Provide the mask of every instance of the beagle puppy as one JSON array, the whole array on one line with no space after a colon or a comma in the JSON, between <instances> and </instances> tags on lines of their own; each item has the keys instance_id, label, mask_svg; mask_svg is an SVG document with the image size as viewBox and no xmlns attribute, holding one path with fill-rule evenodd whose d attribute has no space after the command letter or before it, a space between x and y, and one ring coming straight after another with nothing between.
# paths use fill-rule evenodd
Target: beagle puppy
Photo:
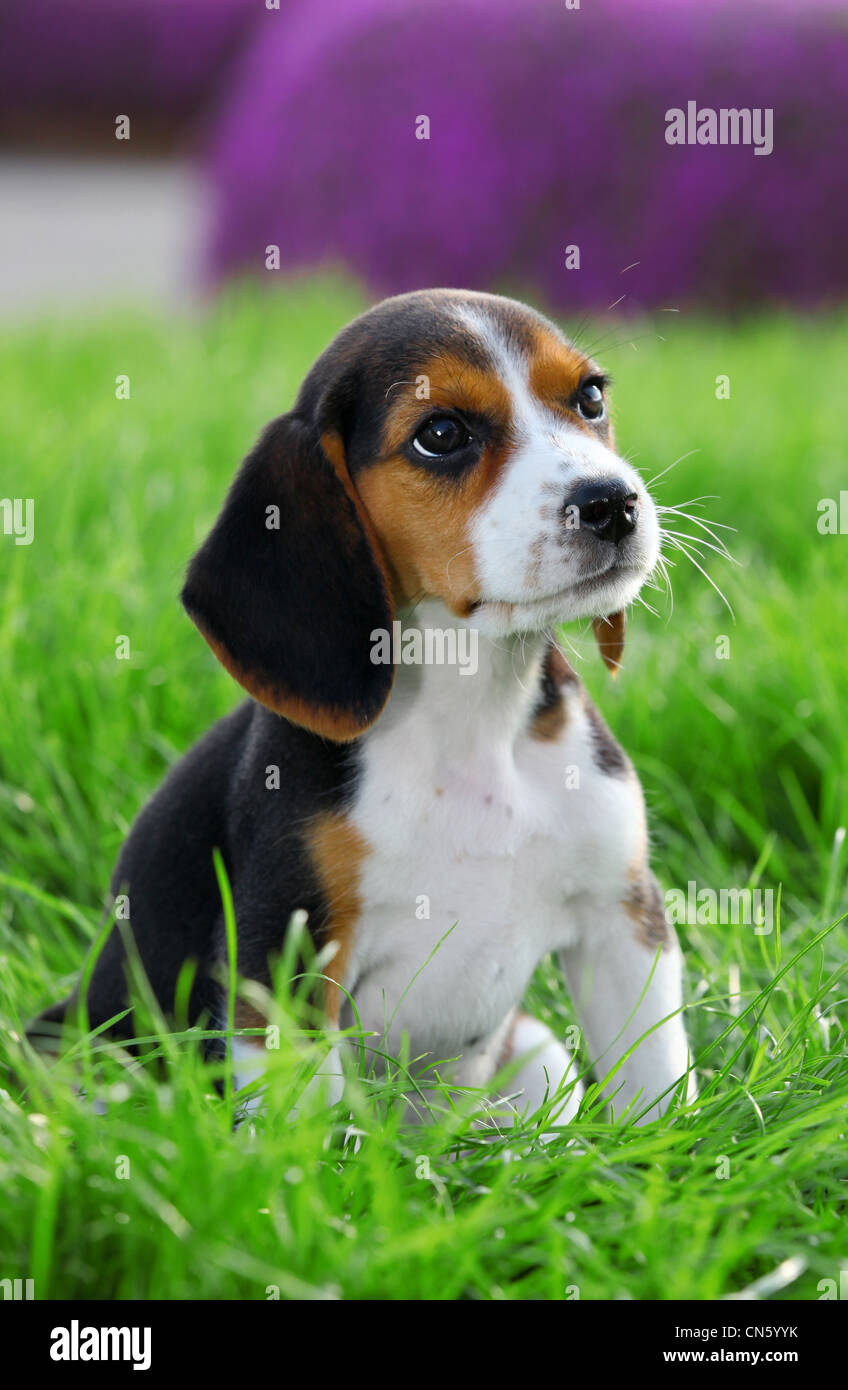
<instances>
[{"instance_id":1,"label":"beagle puppy","mask_svg":"<svg viewBox=\"0 0 848 1390\"><path fill-rule=\"evenodd\" d=\"M591 1065L614 1099L615 1113L659 1115L678 1086L694 1095L681 1007L681 956L652 870L639 780L556 642L556 625L591 618L607 665L618 670L625 611L659 561L660 537L656 511L639 475L615 452L604 373L542 316L509 298L435 289L389 298L349 324L315 361L290 412L271 422L241 467L214 527L188 568L182 603L215 655L250 696L180 760L136 819L113 873L112 895L127 895L132 936L159 1005L169 1013L183 962L197 962L188 1016L221 1027L228 1014L221 969L227 947L212 849L220 849L235 901L239 974L267 985L293 914L301 909L329 979L324 1006L329 1027L350 1027L356 1011L378 1050L397 1053L406 1034L412 1059L452 1063L457 1085L485 1086L510 1061L512 1104L524 1113L556 1095L560 1123L574 1118L581 1094L575 1059L546 1026L521 1011L522 997L541 958L554 951L563 965ZM128 1006L125 935L114 927L90 977L87 999L90 1025L100 1026ZM241 1081L259 1070L262 1037L233 1042ZM260 1012L237 1001L236 1026L265 1026ZM55 1032L71 1000L46 1012L36 1027ZM133 1036L131 1013L116 1032Z\"/></svg>"}]
</instances>

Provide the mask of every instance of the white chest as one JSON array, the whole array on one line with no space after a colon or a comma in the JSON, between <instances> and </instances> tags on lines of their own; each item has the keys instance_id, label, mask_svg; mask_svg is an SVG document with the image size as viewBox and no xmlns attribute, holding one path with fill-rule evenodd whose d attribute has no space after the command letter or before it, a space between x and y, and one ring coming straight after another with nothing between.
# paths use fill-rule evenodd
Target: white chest
<instances>
[{"instance_id":1,"label":"white chest","mask_svg":"<svg viewBox=\"0 0 848 1390\"><path fill-rule=\"evenodd\" d=\"M572 944L575 929L568 905L603 886L605 894L616 891L636 850L635 782L603 775L595 763L590 730L577 698L561 738L555 743L537 742L523 733L514 738L499 737L498 724L480 722L479 711L443 710L426 679L410 700L402 690L399 710L391 710L365 748L361 788L352 819L370 848L359 883L362 909L346 979L364 1026L385 1036L390 1050L398 1050L403 1033L408 1034L412 1058L428 1052L432 1060L452 1057L493 1033L512 1007L519 1003L535 967L546 953ZM461 682L453 693L467 699Z\"/></svg>"}]
</instances>

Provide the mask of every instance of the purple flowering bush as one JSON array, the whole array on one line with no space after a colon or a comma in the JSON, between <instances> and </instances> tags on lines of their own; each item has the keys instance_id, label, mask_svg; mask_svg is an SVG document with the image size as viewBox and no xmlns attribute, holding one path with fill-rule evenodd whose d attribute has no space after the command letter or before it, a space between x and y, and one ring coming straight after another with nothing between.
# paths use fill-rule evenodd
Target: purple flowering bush
<instances>
[{"instance_id":1,"label":"purple flowering bush","mask_svg":"<svg viewBox=\"0 0 848 1390\"><path fill-rule=\"evenodd\" d=\"M256 16L264 0L5 0L0 9L0 105L19 114L65 112L74 117L106 113L154 113L160 118L181 120L204 106Z\"/></svg>"},{"instance_id":2,"label":"purple flowering bush","mask_svg":"<svg viewBox=\"0 0 848 1390\"><path fill-rule=\"evenodd\" d=\"M265 246L279 245L283 270L338 262L351 267L376 292L394 292L434 283L527 290L555 306L602 308L626 296L621 307L674 306L697 299L724 310L768 299L813 305L837 298L848 289L845 93L848 76L848 23L828 1L586 0L578 11L554 0L298 0L281 13L260 11L209 138L207 163L216 205L209 260L215 277L245 271L265 275ZM750 145L667 145L665 113L692 100L701 107L774 108L774 152L757 156ZM566 269L566 247L579 246L580 269ZM416 139L416 117L429 117L429 139Z\"/></svg>"}]
</instances>

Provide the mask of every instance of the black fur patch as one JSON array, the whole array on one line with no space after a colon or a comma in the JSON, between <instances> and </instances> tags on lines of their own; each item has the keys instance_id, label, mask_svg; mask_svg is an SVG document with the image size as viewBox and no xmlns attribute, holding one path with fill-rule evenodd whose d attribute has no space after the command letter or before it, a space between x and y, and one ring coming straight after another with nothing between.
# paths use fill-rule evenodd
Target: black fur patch
<instances>
[{"instance_id":1,"label":"black fur patch","mask_svg":"<svg viewBox=\"0 0 848 1390\"><path fill-rule=\"evenodd\" d=\"M112 875L111 894L128 893L131 931L143 966L162 1012L172 1015L177 979L185 959L196 960L199 966L189 1005L190 1024L205 1016L219 1025L224 1011L221 990L212 977L212 967L226 959L223 912L211 851L220 848L232 889L238 933L238 967L240 974L270 986L269 959L281 950L289 917L298 907L306 910L315 948L320 950L329 913L311 865L305 832L313 815L345 808L355 794L359 756L357 745L332 743L286 722L250 700L220 721L181 759L136 819ZM87 995L90 1025L95 1028L127 1007L126 956L120 930L114 927L97 962ZM31 1036L56 1030L76 996L46 1012L31 1026ZM131 1013L114 1032L125 1039L137 1032ZM279 768L279 789L268 788L268 768Z\"/></svg>"},{"instance_id":2,"label":"black fur patch","mask_svg":"<svg viewBox=\"0 0 848 1390\"><path fill-rule=\"evenodd\" d=\"M240 470L213 530L191 563L182 595L187 611L233 673L255 697L298 718L296 706L323 712L329 722L337 717L364 729L377 716L389 695L394 673L389 665L376 665L370 660L372 629L391 629L392 604L381 569L351 500L320 444L314 426L293 413L272 422Z\"/></svg>"},{"instance_id":3,"label":"black fur patch","mask_svg":"<svg viewBox=\"0 0 848 1390\"><path fill-rule=\"evenodd\" d=\"M580 684L578 678L557 645L552 641L546 649L543 665L538 697L531 716L530 733L543 741L557 737L565 724L565 703L563 693L566 688Z\"/></svg>"},{"instance_id":4,"label":"black fur patch","mask_svg":"<svg viewBox=\"0 0 848 1390\"><path fill-rule=\"evenodd\" d=\"M603 773L613 776L626 776L632 767L627 756L612 734L596 707L587 697L585 701L585 707L590 729L595 764Z\"/></svg>"}]
</instances>

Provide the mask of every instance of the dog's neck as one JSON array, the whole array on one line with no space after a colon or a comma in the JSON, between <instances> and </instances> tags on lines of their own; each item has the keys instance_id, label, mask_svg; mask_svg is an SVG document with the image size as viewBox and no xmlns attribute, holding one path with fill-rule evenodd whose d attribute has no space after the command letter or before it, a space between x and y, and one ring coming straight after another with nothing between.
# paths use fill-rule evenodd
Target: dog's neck
<instances>
[{"instance_id":1,"label":"dog's neck","mask_svg":"<svg viewBox=\"0 0 848 1390\"><path fill-rule=\"evenodd\" d=\"M398 615L398 626L393 633L392 656L400 656L389 702L371 735L395 736L415 723L415 746L431 763L457 762L465 764L500 753L510 755L516 741L526 729L539 698L544 655L550 639L543 633L513 635L492 640L475 628L473 619L457 619L438 600L427 600ZM454 660L437 660L440 653L454 656ZM446 642L437 635L451 634Z\"/></svg>"}]
</instances>

